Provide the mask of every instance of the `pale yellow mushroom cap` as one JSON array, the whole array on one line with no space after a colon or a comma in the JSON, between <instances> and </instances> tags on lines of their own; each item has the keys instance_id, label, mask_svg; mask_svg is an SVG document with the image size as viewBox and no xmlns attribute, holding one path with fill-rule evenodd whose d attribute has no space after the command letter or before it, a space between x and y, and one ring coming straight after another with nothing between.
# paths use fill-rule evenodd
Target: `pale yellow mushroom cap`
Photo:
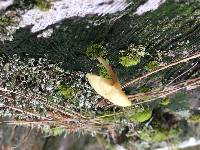
<instances>
[{"instance_id":1,"label":"pale yellow mushroom cap","mask_svg":"<svg viewBox=\"0 0 200 150\"><path fill-rule=\"evenodd\" d=\"M103 77L88 73L86 76L88 78L89 82L96 92L100 95L112 102L113 104L124 107L129 106L131 106L131 101L128 100L128 98L122 90L119 84L113 84L113 81L108 79L103 78Z\"/></svg>"}]
</instances>

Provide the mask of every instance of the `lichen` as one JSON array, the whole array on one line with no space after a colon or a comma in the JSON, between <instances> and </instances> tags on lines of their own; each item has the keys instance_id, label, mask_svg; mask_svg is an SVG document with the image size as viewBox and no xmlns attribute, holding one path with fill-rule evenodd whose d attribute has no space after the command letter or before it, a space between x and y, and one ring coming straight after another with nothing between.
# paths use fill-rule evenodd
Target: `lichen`
<instances>
[{"instance_id":1,"label":"lichen","mask_svg":"<svg viewBox=\"0 0 200 150\"><path fill-rule=\"evenodd\" d=\"M119 60L120 64L121 64L125 67L130 67L138 64L138 62L139 64L141 60L147 53L145 51L145 47L141 45L134 46L136 45L132 44L127 48L129 49L125 50L121 50L120 53L121 57L120 55Z\"/></svg>"}]
</instances>

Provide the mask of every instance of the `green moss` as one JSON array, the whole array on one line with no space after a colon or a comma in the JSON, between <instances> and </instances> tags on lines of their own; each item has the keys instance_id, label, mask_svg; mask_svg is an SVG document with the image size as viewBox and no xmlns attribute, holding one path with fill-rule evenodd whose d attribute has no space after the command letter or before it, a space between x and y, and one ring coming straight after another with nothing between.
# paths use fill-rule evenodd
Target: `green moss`
<instances>
[{"instance_id":1,"label":"green moss","mask_svg":"<svg viewBox=\"0 0 200 150\"><path fill-rule=\"evenodd\" d=\"M190 121L195 122L200 122L200 114L193 114L189 119Z\"/></svg>"},{"instance_id":2,"label":"green moss","mask_svg":"<svg viewBox=\"0 0 200 150\"><path fill-rule=\"evenodd\" d=\"M67 131L66 130L66 129L62 127L56 127L50 128L49 126L45 126L47 127L41 128L44 133L52 136L58 136Z\"/></svg>"},{"instance_id":3,"label":"green moss","mask_svg":"<svg viewBox=\"0 0 200 150\"><path fill-rule=\"evenodd\" d=\"M106 122L111 122L115 121L115 116L104 116L106 117L102 117L101 119Z\"/></svg>"},{"instance_id":4,"label":"green moss","mask_svg":"<svg viewBox=\"0 0 200 150\"><path fill-rule=\"evenodd\" d=\"M133 44L131 44L126 51L124 50L123 49L120 53L121 57L120 55L119 60L120 64L121 64L125 67L130 67L138 64L139 63L140 63L142 57L144 57L145 53L145 47L144 47L141 45L136 46Z\"/></svg>"},{"instance_id":5,"label":"green moss","mask_svg":"<svg viewBox=\"0 0 200 150\"><path fill-rule=\"evenodd\" d=\"M166 97L167 98L163 98L160 102L160 105L165 106L169 105L170 103L170 98Z\"/></svg>"},{"instance_id":6,"label":"green moss","mask_svg":"<svg viewBox=\"0 0 200 150\"><path fill-rule=\"evenodd\" d=\"M88 47L87 47L86 51L86 55L91 59L94 60L98 57L105 57L107 54L106 48L104 47L102 43L98 44L93 44Z\"/></svg>"},{"instance_id":7,"label":"green moss","mask_svg":"<svg viewBox=\"0 0 200 150\"><path fill-rule=\"evenodd\" d=\"M97 65L98 69L99 75L105 78L110 79L111 79L111 77L108 73L104 66L100 64Z\"/></svg>"},{"instance_id":8,"label":"green moss","mask_svg":"<svg viewBox=\"0 0 200 150\"><path fill-rule=\"evenodd\" d=\"M6 26L10 25L11 22L12 24L12 20L4 15L0 15L0 26Z\"/></svg>"},{"instance_id":9,"label":"green moss","mask_svg":"<svg viewBox=\"0 0 200 150\"><path fill-rule=\"evenodd\" d=\"M154 130L155 131L143 130L140 135L140 138L147 141L153 141L157 142L162 141L167 139L167 138L166 134L160 131Z\"/></svg>"},{"instance_id":10,"label":"green moss","mask_svg":"<svg viewBox=\"0 0 200 150\"><path fill-rule=\"evenodd\" d=\"M45 11L49 10L49 9L51 6L50 2L46 0L36 0L36 4L38 8L42 11Z\"/></svg>"},{"instance_id":11,"label":"green moss","mask_svg":"<svg viewBox=\"0 0 200 150\"><path fill-rule=\"evenodd\" d=\"M130 67L136 65L140 62L140 57L135 57L127 56L123 56L119 58L120 63L125 67Z\"/></svg>"},{"instance_id":12,"label":"green moss","mask_svg":"<svg viewBox=\"0 0 200 150\"><path fill-rule=\"evenodd\" d=\"M65 132L67 130L65 128L61 127L54 127L56 128L52 128L51 131L52 135L54 136L58 136Z\"/></svg>"},{"instance_id":13,"label":"green moss","mask_svg":"<svg viewBox=\"0 0 200 150\"><path fill-rule=\"evenodd\" d=\"M67 87L63 85L59 85L58 90L58 92L62 95L67 99L74 99L74 95L77 91L78 90L70 87Z\"/></svg>"},{"instance_id":14,"label":"green moss","mask_svg":"<svg viewBox=\"0 0 200 150\"><path fill-rule=\"evenodd\" d=\"M181 15L185 16L189 16L193 15L195 9L199 7L198 6L199 4L196 5L192 4L194 5L189 5L178 3L173 0L169 0L161 6L159 10L158 8L157 10L150 13L149 14L156 19L163 17L164 16L168 16L169 18L174 17L174 14L178 14L175 16ZM196 3L198 3L197 1ZM156 18L155 17L156 15Z\"/></svg>"},{"instance_id":15,"label":"green moss","mask_svg":"<svg viewBox=\"0 0 200 150\"><path fill-rule=\"evenodd\" d=\"M144 128L140 134L140 138L146 141L157 142L163 141L177 136L179 135L180 131L178 128L172 128L168 130L164 129L152 129Z\"/></svg>"},{"instance_id":16,"label":"green moss","mask_svg":"<svg viewBox=\"0 0 200 150\"><path fill-rule=\"evenodd\" d=\"M174 97L171 97L171 100L169 105L168 106L170 110L175 111L182 109L182 110L185 109L189 109L189 100L188 100L189 98L187 94L185 93L178 92L180 93L176 93Z\"/></svg>"},{"instance_id":17,"label":"green moss","mask_svg":"<svg viewBox=\"0 0 200 150\"><path fill-rule=\"evenodd\" d=\"M147 92L151 91L151 88L149 86L143 85L139 87L138 92L141 92L139 93L143 92Z\"/></svg>"},{"instance_id":18,"label":"green moss","mask_svg":"<svg viewBox=\"0 0 200 150\"><path fill-rule=\"evenodd\" d=\"M135 121L141 123L146 121L150 119L152 115L152 110L148 108L147 108L143 110L144 109L140 109L136 108L138 109L134 109L131 115L129 115L129 119L132 121Z\"/></svg>"},{"instance_id":19,"label":"green moss","mask_svg":"<svg viewBox=\"0 0 200 150\"><path fill-rule=\"evenodd\" d=\"M146 67L145 65L145 69L149 71L155 70L158 66L158 62L156 61L150 61L147 65Z\"/></svg>"}]
</instances>

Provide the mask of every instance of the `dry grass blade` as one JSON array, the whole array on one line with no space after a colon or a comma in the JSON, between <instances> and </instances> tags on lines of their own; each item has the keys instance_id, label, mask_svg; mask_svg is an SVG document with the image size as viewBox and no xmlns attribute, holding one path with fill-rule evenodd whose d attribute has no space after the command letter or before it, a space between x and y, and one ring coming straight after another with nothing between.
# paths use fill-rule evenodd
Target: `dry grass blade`
<instances>
[{"instance_id":1,"label":"dry grass blade","mask_svg":"<svg viewBox=\"0 0 200 150\"><path fill-rule=\"evenodd\" d=\"M161 91L155 91L143 93L138 93L134 95L130 95L129 98L129 99L133 101L134 100L140 101L135 103L136 104L140 104L145 102L149 102L155 100L159 98L162 98L174 93L180 90L186 89L187 90L195 89L196 88L200 86L200 76L199 78L191 79L189 79L185 81L171 86L165 87L165 89ZM147 100L144 99L148 98L147 99Z\"/></svg>"},{"instance_id":2,"label":"dry grass blade","mask_svg":"<svg viewBox=\"0 0 200 150\"><path fill-rule=\"evenodd\" d=\"M42 116L39 114L34 113L20 109L15 107L3 104L0 106L0 107L9 108L16 111L26 114L32 116L46 120L52 120L52 118L49 118Z\"/></svg>"},{"instance_id":3,"label":"dry grass blade","mask_svg":"<svg viewBox=\"0 0 200 150\"><path fill-rule=\"evenodd\" d=\"M145 74L142 76L138 78L132 80L123 85L122 88L124 88L133 84L138 81L143 79L149 76L158 72L166 69L181 63L183 63L193 59L198 58L200 57L200 53L196 53L186 58L184 58L178 61L174 62L162 67L155 70L146 74Z\"/></svg>"},{"instance_id":4,"label":"dry grass blade","mask_svg":"<svg viewBox=\"0 0 200 150\"><path fill-rule=\"evenodd\" d=\"M58 104L57 104L47 101L47 99L42 97L34 97L35 99L42 104L43 104L51 109L52 109L66 115L68 115L75 118L81 118L79 117L86 119L86 117L82 115L77 112L76 112L71 109L66 108ZM11 91L3 88L1 87L0 86L0 91L3 92L7 92L15 94L26 98L26 100L31 100L29 99L34 98L32 96L28 96L20 92L15 91Z\"/></svg>"}]
</instances>

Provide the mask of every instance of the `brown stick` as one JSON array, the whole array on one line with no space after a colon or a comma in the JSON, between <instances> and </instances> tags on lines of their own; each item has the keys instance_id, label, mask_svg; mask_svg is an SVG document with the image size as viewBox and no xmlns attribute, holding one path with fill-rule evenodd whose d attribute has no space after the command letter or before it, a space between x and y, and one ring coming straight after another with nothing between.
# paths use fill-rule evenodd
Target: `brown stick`
<instances>
[{"instance_id":1,"label":"brown stick","mask_svg":"<svg viewBox=\"0 0 200 150\"><path fill-rule=\"evenodd\" d=\"M143 76L140 77L128 82L121 87L124 88L133 84L138 81L143 79L151 75L163 70L178 64L183 63L196 58L200 57L200 53L195 53L197 54L193 54L193 55L180 60L167 65L160 68L158 68L158 69L143 75Z\"/></svg>"},{"instance_id":2,"label":"brown stick","mask_svg":"<svg viewBox=\"0 0 200 150\"><path fill-rule=\"evenodd\" d=\"M121 87L119 80L116 73L113 72L115 71L113 71L111 66L101 57L99 57L97 58L100 63L104 66L108 73L111 77L113 82L113 86L115 83L116 86Z\"/></svg>"}]
</instances>

